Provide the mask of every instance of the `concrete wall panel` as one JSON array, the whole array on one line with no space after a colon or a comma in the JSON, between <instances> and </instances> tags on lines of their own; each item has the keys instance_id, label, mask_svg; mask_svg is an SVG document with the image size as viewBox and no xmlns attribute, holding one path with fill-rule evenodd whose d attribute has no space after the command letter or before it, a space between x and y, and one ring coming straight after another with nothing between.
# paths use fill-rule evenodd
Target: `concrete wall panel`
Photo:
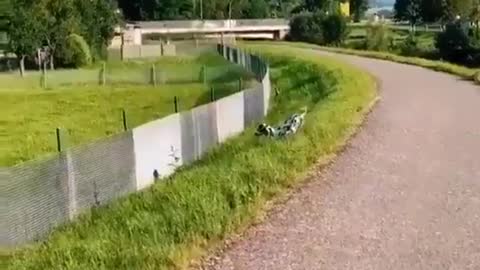
<instances>
[{"instance_id":1,"label":"concrete wall panel","mask_svg":"<svg viewBox=\"0 0 480 270\"><path fill-rule=\"evenodd\" d=\"M182 159L184 164L188 164L194 161L196 157L195 154L195 129L193 115L192 111L188 111L180 113L181 136L181 147Z\"/></svg>"},{"instance_id":2,"label":"concrete wall panel","mask_svg":"<svg viewBox=\"0 0 480 270\"><path fill-rule=\"evenodd\" d=\"M264 101L264 115L265 117L268 113L270 102L272 92L271 90L270 71L268 67L266 69L266 74L262 81L263 90L264 94L263 93Z\"/></svg>"},{"instance_id":3,"label":"concrete wall panel","mask_svg":"<svg viewBox=\"0 0 480 270\"><path fill-rule=\"evenodd\" d=\"M218 138L219 142L223 142L229 138L233 136L237 135L243 131L244 127L244 95L243 91L238 93L219 100L216 102L217 110L217 126Z\"/></svg>"},{"instance_id":4,"label":"concrete wall panel","mask_svg":"<svg viewBox=\"0 0 480 270\"><path fill-rule=\"evenodd\" d=\"M154 171L157 170L159 178L166 177L173 173L177 167L182 165L181 133L180 114L174 114L156 121L150 122L134 129L133 133L136 170L137 190L142 190L155 182Z\"/></svg>"},{"instance_id":5,"label":"concrete wall panel","mask_svg":"<svg viewBox=\"0 0 480 270\"><path fill-rule=\"evenodd\" d=\"M264 92L261 85L252 89L248 89L244 91L244 126L247 127L251 125L260 122L264 115Z\"/></svg>"},{"instance_id":6,"label":"concrete wall panel","mask_svg":"<svg viewBox=\"0 0 480 270\"><path fill-rule=\"evenodd\" d=\"M162 55L162 49L161 45L143 45L139 48L141 48L141 57L144 58L153 57L151 58L161 57Z\"/></svg>"},{"instance_id":7,"label":"concrete wall panel","mask_svg":"<svg viewBox=\"0 0 480 270\"><path fill-rule=\"evenodd\" d=\"M197 107L192 110L195 136L194 140L195 142L195 156L198 160L203 154L211 149L218 143L217 124L216 106L215 102L210 104L204 105Z\"/></svg>"}]
</instances>

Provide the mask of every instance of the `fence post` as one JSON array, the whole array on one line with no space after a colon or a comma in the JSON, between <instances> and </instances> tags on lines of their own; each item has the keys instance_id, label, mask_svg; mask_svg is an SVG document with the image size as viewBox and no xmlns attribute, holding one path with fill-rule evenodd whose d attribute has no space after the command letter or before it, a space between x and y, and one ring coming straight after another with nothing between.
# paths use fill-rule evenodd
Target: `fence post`
<instances>
[{"instance_id":1,"label":"fence post","mask_svg":"<svg viewBox=\"0 0 480 270\"><path fill-rule=\"evenodd\" d=\"M61 130L60 128L56 128L56 136L57 146L57 150L58 152L62 152L62 145Z\"/></svg>"},{"instance_id":2,"label":"fence post","mask_svg":"<svg viewBox=\"0 0 480 270\"><path fill-rule=\"evenodd\" d=\"M238 90L241 91L243 87L243 83L242 78L239 78L238 85Z\"/></svg>"},{"instance_id":3,"label":"fence post","mask_svg":"<svg viewBox=\"0 0 480 270\"><path fill-rule=\"evenodd\" d=\"M104 62L102 63L101 74L101 85L104 86L106 85L106 63Z\"/></svg>"},{"instance_id":4,"label":"fence post","mask_svg":"<svg viewBox=\"0 0 480 270\"><path fill-rule=\"evenodd\" d=\"M174 109L175 113L178 113L178 100L177 96L174 96Z\"/></svg>"},{"instance_id":5,"label":"fence post","mask_svg":"<svg viewBox=\"0 0 480 270\"><path fill-rule=\"evenodd\" d=\"M43 64L42 75L41 83L42 88L46 89L47 87L47 75L46 60Z\"/></svg>"},{"instance_id":6,"label":"fence post","mask_svg":"<svg viewBox=\"0 0 480 270\"><path fill-rule=\"evenodd\" d=\"M204 65L203 65L201 70L202 74L202 78L204 86L205 85L207 85L207 67Z\"/></svg>"},{"instance_id":7,"label":"fence post","mask_svg":"<svg viewBox=\"0 0 480 270\"><path fill-rule=\"evenodd\" d=\"M210 93L210 98L212 102L215 101L215 97L214 88L212 85Z\"/></svg>"},{"instance_id":8,"label":"fence post","mask_svg":"<svg viewBox=\"0 0 480 270\"><path fill-rule=\"evenodd\" d=\"M37 49L37 53L38 65L39 73L42 69L42 63L41 54L41 50L39 49Z\"/></svg>"},{"instance_id":9,"label":"fence post","mask_svg":"<svg viewBox=\"0 0 480 270\"><path fill-rule=\"evenodd\" d=\"M124 131L127 131L128 130L127 117L125 109L122 109L122 118Z\"/></svg>"},{"instance_id":10,"label":"fence post","mask_svg":"<svg viewBox=\"0 0 480 270\"><path fill-rule=\"evenodd\" d=\"M151 82L155 87L157 84L156 71L156 67L154 63L153 62L151 69Z\"/></svg>"}]
</instances>

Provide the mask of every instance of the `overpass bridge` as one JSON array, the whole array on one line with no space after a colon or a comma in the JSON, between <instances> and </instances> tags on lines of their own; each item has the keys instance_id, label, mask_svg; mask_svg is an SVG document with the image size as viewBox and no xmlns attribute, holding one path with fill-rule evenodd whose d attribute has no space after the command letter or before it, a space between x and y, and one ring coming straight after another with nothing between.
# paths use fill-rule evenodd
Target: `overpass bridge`
<instances>
[{"instance_id":1,"label":"overpass bridge","mask_svg":"<svg viewBox=\"0 0 480 270\"><path fill-rule=\"evenodd\" d=\"M128 22L126 28L123 32L124 44L142 45L142 38L144 35L153 34L165 35L166 37L183 36L187 35L218 36L223 35L244 38L282 39L285 37L289 30L289 21L285 19L245 19L241 20L214 20L170 21L148 21Z\"/></svg>"}]
</instances>

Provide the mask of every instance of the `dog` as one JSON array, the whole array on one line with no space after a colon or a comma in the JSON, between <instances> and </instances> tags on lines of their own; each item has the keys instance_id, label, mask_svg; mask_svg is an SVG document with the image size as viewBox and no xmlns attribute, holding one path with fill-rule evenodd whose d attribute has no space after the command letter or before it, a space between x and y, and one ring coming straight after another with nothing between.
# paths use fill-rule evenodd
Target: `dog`
<instances>
[{"instance_id":1,"label":"dog","mask_svg":"<svg viewBox=\"0 0 480 270\"><path fill-rule=\"evenodd\" d=\"M304 108L302 113L297 113L292 115L281 125L277 127L273 127L265 123L260 124L257 128L255 134L257 136L263 136L275 138L287 137L288 136L296 133L302 127L304 123L307 110L308 109Z\"/></svg>"}]
</instances>

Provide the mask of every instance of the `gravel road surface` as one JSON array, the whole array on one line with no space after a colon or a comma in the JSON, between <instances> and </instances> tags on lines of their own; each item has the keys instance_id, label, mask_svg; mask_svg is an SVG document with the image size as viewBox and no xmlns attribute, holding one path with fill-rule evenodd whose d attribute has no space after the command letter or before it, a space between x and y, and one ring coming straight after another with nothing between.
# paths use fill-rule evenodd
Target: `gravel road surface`
<instances>
[{"instance_id":1,"label":"gravel road surface","mask_svg":"<svg viewBox=\"0 0 480 270\"><path fill-rule=\"evenodd\" d=\"M417 67L352 56L336 55L334 56L373 73L381 82L381 100L370 115L360 132L352 139L351 144L331 166L314 174L313 179L300 189L285 203L274 209L265 222L248 230L244 237L236 242L217 258L208 262L201 268L210 269L240 270L335 269L404 269L408 270L419 269L480 269L480 87L447 74L439 73Z\"/></svg>"}]
</instances>

